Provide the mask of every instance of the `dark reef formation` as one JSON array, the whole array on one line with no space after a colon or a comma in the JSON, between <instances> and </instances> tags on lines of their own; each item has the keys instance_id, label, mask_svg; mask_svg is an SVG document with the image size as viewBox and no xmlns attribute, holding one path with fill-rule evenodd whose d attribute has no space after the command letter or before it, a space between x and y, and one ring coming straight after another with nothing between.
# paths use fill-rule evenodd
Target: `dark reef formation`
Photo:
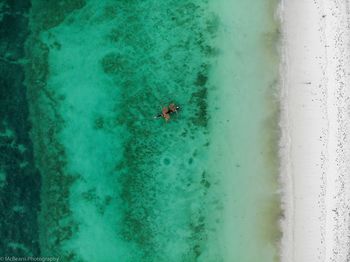
<instances>
[{"instance_id":1,"label":"dark reef formation","mask_svg":"<svg viewBox=\"0 0 350 262\"><path fill-rule=\"evenodd\" d=\"M10 0L1 1L0 12L0 134L0 234L0 256L38 256L40 253L37 215L40 208L40 194L41 180L40 175L34 164L33 149L30 137L31 125L29 119L29 114L27 98L27 89L24 83L24 71L23 67L25 60L24 44L29 33L28 24L28 13L31 5L29 0L14 1Z\"/></svg>"}]
</instances>

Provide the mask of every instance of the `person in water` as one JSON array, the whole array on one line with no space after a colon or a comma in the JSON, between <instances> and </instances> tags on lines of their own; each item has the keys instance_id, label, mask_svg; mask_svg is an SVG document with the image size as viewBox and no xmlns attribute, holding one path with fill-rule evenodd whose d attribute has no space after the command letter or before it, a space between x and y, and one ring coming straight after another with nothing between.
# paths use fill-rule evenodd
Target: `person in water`
<instances>
[{"instance_id":1,"label":"person in water","mask_svg":"<svg viewBox=\"0 0 350 262\"><path fill-rule=\"evenodd\" d=\"M169 107L163 107L161 116L167 121L170 119L170 112L168 108Z\"/></svg>"},{"instance_id":2,"label":"person in water","mask_svg":"<svg viewBox=\"0 0 350 262\"><path fill-rule=\"evenodd\" d=\"M177 112L179 108L178 106L177 106L173 103L171 104L167 107L163 107L162 109L162 113L156 116L155 118L159 118L162 117L167 121L171 120L170 119L170 114L174 113L178 113Z\"/></svg>"},{"instance_id":3,"label":"person in water","mask_svg":"<svg viewBox=\"0 0 350 262\"><path fill-rule=\"evenodd\" d=\"M169 109L170 113L172 113L176 112L177 114L177 109L178 109L180 108L174 105L176 104L173 103L169 105Z\"/></svg>"}]
</instances>

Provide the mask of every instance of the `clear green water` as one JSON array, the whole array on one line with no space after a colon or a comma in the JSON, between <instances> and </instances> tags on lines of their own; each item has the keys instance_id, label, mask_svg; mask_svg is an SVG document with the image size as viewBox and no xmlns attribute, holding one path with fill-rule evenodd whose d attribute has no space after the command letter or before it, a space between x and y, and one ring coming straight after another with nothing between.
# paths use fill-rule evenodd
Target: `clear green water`
<instances>
[{"instance_id":1,"label":"clear green water","mask_svg":"<svg viewBox=\"0 0 350 262\"><path fill-rule=\"evenodd\" d=\"M271 190L270 166L265 166L266 158L258 156L271 147L261 142L267 138L256 131L272 111L266 109L266 85L271 79L265 75L276 72L263 70L255 62L266 57L259 39L262 32L253 26L261 25L259 18L252 20L248 16L248 7L235 2L223 1L223 7L237 4L232 15L237 16L237 27L223 24L224 19L210 1L202 0L88 1L74 0L68 1L33 1L31 15L31 36L27 43L27 55L32 61L26 70L26 82L29 87L29 94L35 155L42 177L42 208L40 218L40 247L43 255L58 255L65 261L253 261L247 253L252 245L254 251L265 250L259 243L270 238L260 237L259 228L274 225L274 221L255 219L257 212L264 212L269 209L258 207L256 190L260 190L268 202L273 204L265 193ZM233 84L241 86L233 91L221 80L220 69L224 64L221 58L228 49L219 41L227 25L230 33L242 34L235 44L235 53L241 62L231 66L236 77ZM173 101L183 106L183 110L168 123L152 118L163 106ZM229 109L226 105L232 104L233 108L230 120L240 127L233 133L229 132L231 126L219 125L222 120L216 112ZM257 189L252 183L262 168L260 180L264 186ZM224 146L221 132L227 135L232 147ZM246 211L243 217L230 219L231 213ZM229 168L234 161L243 168L235 171ZM231 199L240 203L236 208L227 204ZM255 75L264 78L259 89ZM275 251L270 246L267 257L273 257ZM227 235L239 231L238 237ZM259 227L254 221L265 221ZM249 22L248 28L238 26ZM229 178L232 171L237 180ZM245 82L245 77L251 77L251 81ZM253 160L255 168L248 167ZM262 108L262 114L254 115Z\"/></svg>"},{"instance_id":2,"label":"clear green water","mask_svg":"<svg viewBox=\"0 0 350 262\"><path fill-rule=\"evenodd\" d=\"M280 214L278 193L277 146L278 128L276 119L278 115L277 91L278 77L278 59L276 47L278 36L278 28L274 19L275 1L227 1L223 0L212 4L212 8L222 15L222 26L218 34L217 45L221 47L221 52L211 80L218 86L213 92L210 101L212 118L210 131L213 143L211 154L210 170L220 181L223 186L222 192L223 206L221 218L222 230L220 234L221 245L227 261L278 261L276 246L279 240L279 230L277 224Z\"/></svg>"}]
</instances>

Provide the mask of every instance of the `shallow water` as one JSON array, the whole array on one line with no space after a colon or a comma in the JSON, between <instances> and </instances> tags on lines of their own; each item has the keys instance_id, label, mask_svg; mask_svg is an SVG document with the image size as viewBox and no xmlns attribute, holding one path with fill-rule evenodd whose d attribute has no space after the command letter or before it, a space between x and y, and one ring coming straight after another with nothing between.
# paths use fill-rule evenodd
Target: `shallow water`
<instances>
[{"instance_id":1,"label":"shallow water","mask_svg":"<svg viewBox=\"0 0 350 262\"><path fill-rule=\"evenodd\" d=\"M161 4L157 1L137 1L129 3L89 1L68 14L66 7L33 4L33 16L48 8L62 13L63 20L53 27L39 16L31 25L38 30L32 37L41 42L37 50L29 50L32 59L47 59L42 69L45 74L43 86L36 86L36 79L31 80L33 99L38 99L33 106L39 114L33 113L33 118L47 138L52 127L52 137L50 141L43 141L44 147L38 148L38 156L43 155L60 160L59 166L52 167L43 162L41 168L46 175L45 190L42 195L43 201L47 206L42 211L43 227L51 229L42 234L43 253L59 252L69 258L105 261L120 256L125 261L187 261L201 259L208 229L206 223L206 193L210 186L205 167L208 144L206 101L208 91L207 80L211 57L216 54L209 41L216 29L217 23L216 17L206 11L206 3L202 1L167 1ZM167 124L152 118L163 106L173 101L186 107ZM57 179L61 179L64 192L55 190ZM52 204L62 212L58 214L52 211ZM44 120L37 119L46 113ZM52 112L45 110L51 106ZM39 72L30 72L33 76Z\"/></svg>"},{"instance_id":2,"label":"shallow water","mask_svg":"<svg viewBox=\"0 0 350 262\"><path fill-rule=\"evenodd\" d=\"M32 2L31 13L29 17L31 34L26 43L25 83L28 88L28 98L32 127L31 136L36 164L41 174L41 210L39 217L40 255L59 256L64 261L143 261L253 261L257 257L273 260L276 252L270 231L277 227L274 219L278 204L275 198L275 173L273 143L269 143L275 127L266 127L270 122L275 123L275 102L268 98L274 91L275 63L272 43L275 27L271 21L272 10L263 4L254 7L260 15L251 20L249 5L234 1L211 2L204 0L89 1L77 0L50 2L37 0ZM172 101L183 107L168 123L152 117ZM222 118L220 112L230 112L229 119ZM256 62L261 60L266 61L263 66ZM254 259L250 253L253 249L256 254Z\"/></svg>"},{"instance_id":3,"label":"shallow water","mask_svg":"<svg viewBox=\"0 0 350 262\"><path fill-rule=\"evenodd\" d=\"M280 236L278 225L278 221L280 214L278 188L278 175L277 146L278 128L277 124L278 110L278 102L276 97L278 89L278 59L276 46L279 35L278 30L278 25L274 19L274 13L276 5L274 1L257 2L252 0L243 2L234 0L228 1L223 0L212 5L212 9L222 16L222 25L216 42L222 51L212 75L212 82L216 83L217 89L213 91L210 101L212 118L210 132L214 146L210 154L210 169L216 177L221 177L223 203L221 231L218 235L227 261L278 261L278 251L276 247Z\"/></svg>"},{"instance_id":4,"label":"shallow water","mask_svg":"<svg viewBox=\"0 0 350 262\"><path fill-rule=\"evenodd\" d=\"M280 237L278 222L280 214L278 188L278 175L277 146L278 128L277 124L278 112L278 102L276 96L278 92L278 58L276 46L279 35L278 25L274 19L275 1L220 1L211 7L222 16L222 26L218 34L217 44L222 50L212 76L212 81L216 83L217 87L210 100L212 117L210 132L214 146L210 156L211 161L210 170L221 180L223 187L223 206L221 218L222 230L218 235L227 261L278 261L277 245Z\"/></svg>"}]
</instances>

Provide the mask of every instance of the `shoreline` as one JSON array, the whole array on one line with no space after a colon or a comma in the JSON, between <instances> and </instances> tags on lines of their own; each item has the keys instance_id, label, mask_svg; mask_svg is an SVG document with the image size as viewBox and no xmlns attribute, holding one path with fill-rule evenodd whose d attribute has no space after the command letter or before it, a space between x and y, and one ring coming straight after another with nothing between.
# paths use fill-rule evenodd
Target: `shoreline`
<instances>
[{"instance_id":1,"label":"shoreline","mask_svg":"<svg viewBox=\"0 0 350 262\"><path fill-rule=\"evenodd\" d=\"M280 6L280 13L283 36L281 48L282 61L281 66L281 75L282 89L280 94L281 104L281 118L280 123L282 135L280 140L281 180L283 194L282 205L285 217L280 221L283 232L281 243L281 256L283 262L306 261L348 261L347 248L350 242L347 237L349 230L346 226L350 220L347 204L350 199L349 193L350 181L347 177L350 156L347 137L350 120L347 112L349 105L350 92L345 88L350 82L349 76L350 70L345 66L349 64L349 49L346 45L350 41L349 22L349 16L346 4L342 4L332 1L299 2L284 0Z\"/></svg>"}]
</instances>

